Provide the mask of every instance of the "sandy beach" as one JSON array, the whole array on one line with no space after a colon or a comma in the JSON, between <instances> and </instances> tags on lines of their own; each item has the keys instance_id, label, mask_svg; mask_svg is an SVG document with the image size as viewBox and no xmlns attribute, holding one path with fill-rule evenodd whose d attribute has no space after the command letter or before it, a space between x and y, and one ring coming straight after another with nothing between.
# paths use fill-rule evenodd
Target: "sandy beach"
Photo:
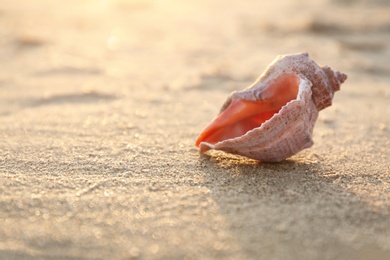
<instances>
[{"instance_id":1,"label":"sandy beach","mask_svg":"<svg viewBox=\"0 0 390 260\"><path fill-rule=\"evenodd\" d=\"M0 0L0 259L389 259L390 249L390 2L385 0L251 1L199 0L195 1L160 0L46 0L20 1ZM280 163L264 163L220 152L200 155L194 144L199 133L216 115L229 93L249 86L278 54L306 52L317 62L348 74L348 79L336 94L331 107L321 111L314 132L314 146Z\"/></svg>"}]
</instances>

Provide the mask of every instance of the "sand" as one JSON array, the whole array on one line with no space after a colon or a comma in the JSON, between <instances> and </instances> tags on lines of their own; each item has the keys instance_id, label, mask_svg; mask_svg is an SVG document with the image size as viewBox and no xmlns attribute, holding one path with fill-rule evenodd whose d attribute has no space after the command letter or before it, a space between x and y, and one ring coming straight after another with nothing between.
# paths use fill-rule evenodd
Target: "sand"
<instances>
[{"instance_id":1,"label":"sand","mask_svg":"<svg viewBox=\"0 0 390 260\"><path fill-rule=\"evenodd\" d=\"M187 1L159 0L54 1L50 0L14 1L0 0L0 259L388 259L390 252L390 62L390 6L388 1L281 1L237 1L207 0ZM277 55L307 51L313 59L348 74L349 78L334 98L334 105L321 112L314 131L314 146L280 163L269 164L217 152L201 156L193 145L201 129L216 115L229 92L247 87Z\"/></svg>"}]
</instances>

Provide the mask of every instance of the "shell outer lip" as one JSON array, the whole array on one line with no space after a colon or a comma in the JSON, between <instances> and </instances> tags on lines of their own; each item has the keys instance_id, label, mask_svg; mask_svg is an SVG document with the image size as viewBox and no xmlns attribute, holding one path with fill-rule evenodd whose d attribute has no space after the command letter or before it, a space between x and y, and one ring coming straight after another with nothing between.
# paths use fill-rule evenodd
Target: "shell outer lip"
<instances>
[{"instance_id":1,"label":"shell outer lip","mask_svg":"<svg viewBox=\"0 0 390 260\"><path fill-rule=\"evenodd\" d=\"M303 75L299 74L295 74L300 78L300 83L297 95L297 97L284 105L280 110L258 127L251 130L244 134L244 135L229 139L224 140L213 144L206 142L201 142L199 146L200 153L204 153L212 149L220 150L225 151L227 148L229 153L238 154L242 155L242 153L235 151L232 147L236 144L241 142L241 140L246 138L256 132L265 131L273 131L272 126L277 119L280 119L284 114L289 113L289 109L292 105L296 105L301 107L301 113L296 116L304 115L305 111L303 111L305 102L313 102L311 98L312 91L311 90L312 83ZM309 147L313 145L313 142L310 136L311 134L311 130L308 136L307 144L303 148L298 151L291 151L289 156L283 156L279 158L269 159L271 158L263 158L260 156L253 156L243 155L245 156L254 159L262 161L273 161L278 162L283 160L293 155L301 150ZM273 144L271 141L269 144L260 148L266 149ZM238 98L233 95L232 99Z\"/></svg>"}]
</instances>

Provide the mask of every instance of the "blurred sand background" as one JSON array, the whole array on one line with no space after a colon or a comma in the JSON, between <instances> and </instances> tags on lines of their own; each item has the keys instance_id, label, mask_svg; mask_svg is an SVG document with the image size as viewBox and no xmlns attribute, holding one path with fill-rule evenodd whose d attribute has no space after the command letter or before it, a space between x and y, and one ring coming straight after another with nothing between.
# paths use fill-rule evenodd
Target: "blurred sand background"
<instances>
[{"instance_id":1,"label":"blurred sand background","mask_svg":"<svg viewBox=\"0 0 390 260\"><path fill-rule=\"evenodd\" d=\"M259 1L196 0L190 1L166 0L44 0L16 1L0 0L0 259L388 259L390 252L390 2L385 0ZM313 59L348 74L349 78L335 97L333 106L321 112L314 133L314 146L281 163L267 164L216 152L200 157L193 144L201 129L217 114L229 92L247 87L278 54L307 51Z\"/></svg>"}]
</instances>

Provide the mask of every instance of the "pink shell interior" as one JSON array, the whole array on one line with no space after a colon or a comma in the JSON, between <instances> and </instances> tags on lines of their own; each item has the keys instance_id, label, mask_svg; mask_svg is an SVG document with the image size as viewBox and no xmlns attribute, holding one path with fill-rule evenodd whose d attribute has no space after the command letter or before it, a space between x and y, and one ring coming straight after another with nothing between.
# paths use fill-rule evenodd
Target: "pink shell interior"
<instances>
[{"instance_id":1,"label":"pink shell interior","mask_svg":"<svg viewBox=\"0 0 390 260\"><path fill-rule=\"evenodd\" d=\"M255 101L239 99L233 99L227 108L219 114L217 118L207 127L202 132L197 141L196 145L198 145L202 142L206 142L210 144L215 144L219 142L241 136L251 130L259 127L266 121L273 117L284 106L290 101L296 99L299 90L300 78L291 72L290 74L283 74L267 85L263 90L261 95L261 99Z\"/></svg>"}]
</instances>

